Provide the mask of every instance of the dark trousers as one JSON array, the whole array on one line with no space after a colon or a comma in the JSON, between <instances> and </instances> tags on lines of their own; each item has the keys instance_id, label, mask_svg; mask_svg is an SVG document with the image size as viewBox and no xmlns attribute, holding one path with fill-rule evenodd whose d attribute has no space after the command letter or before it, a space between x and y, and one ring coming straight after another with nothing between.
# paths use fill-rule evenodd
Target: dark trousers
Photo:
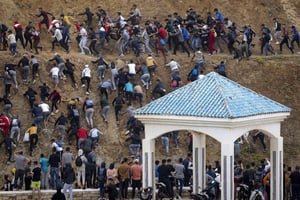
<instances>
[{"instance_id":1,"label":"dark trousers","mask_svg":"<svg viewBox=\"0 0 300 200\"><path fill-rule=\"evenodd\" d=\"M11 84L5 84L5 94L7 97L11 94L10 93Z\"/></svg>"},{"instance_id":2,"label":"dark trousers","mask_svg":"<svg viewBox=\"0 0 300 200\"><path fill-rule=\"evenodd\" d=\"M29 147L30 154L32 152L34 147L37 145L38 139L38 135L36 134L31 134L30 137L30 149Z\"/></svg>"},{"instance_id":3,"label":"dark trousers","mask_svg":"<svg viewBox=\"0 0 300 200\"><path fill-rule=\"evenodd\" d=\"M127 179L123 180L125 181L120 181L119 186L120 192L120 196L123 198L127 199L128 194L128 190L129 180Z\"/></svg>"},{"instance_id":4,"label":"dark trousers","mask_svg":"<svg viewBox=\"0 0 300 200\"><path fill-rule=\"evenodd\" d=\"M115 113L116 121L119 121L119 117L118 117L120 110L121 112L122 106L123 105L115 105Z\"/></svg>"},{"instance_id":5,"label":"dark trousers","mask_svg":"<svg viewBox=\"0 0 300 200\"><path fill-rule=\"evenodd\" d=\"M17 169L16 171L15 178L16 188L18 189L22 189L23 185L25 171L21 169ZM18 182L18 178L19 180L19 185Z\"/></svg>"},{"instance_id":6,"label":"dark trousers","mask_svg":"<svg viewBox=\"0 0 300 200\"><path fill-rule=\"evenodd\" d=\"M97 56L99 54L99 52L96 48L96 46L97 40L92 40L89 46L89 48L91 52L92 53L96 53Z\"/></svg>"},{"instance_id":7,"label":"dark trousers","mask_svg":"<svg viewBox=\"0 0 300 200\"><path fill-rule=\"evenodd\" d=\"M134 199L135 195L135 189L137 188L139 191L141 187L141 180L132 180L132 199Z\"/></svg>"},{"instance_id":8,"label":"dark trousers","mask_svg":"<svg viewBox=\"0 0 300 200\"><path fill-rule=\"evenodd\" d=\"M282 41L280 43L280 53L282 51L282 47L285 43L286 44L289 50L293 53L294 53L292 48L290 42L289 38L285 37L284 37Z\"/></svg>"},{"instance_id":9,"label":"dark trousers","mask_svg":"<svg viewBox=\"0 0 300 200\"><path fill-rule=\"evenodd\" d=\"M173 54L176 55L176 51L177 51L179 46L181 46L183 51L187 53L188 55L189 56L190 56L190 52L189 51L186 47L184 43L184 42L177 41L175 44L175 45L174 49Z\"/></svg>"},{"instance_id":10,"label":"dark trousers","mask_svg":"<svg viewBox=\"0 0 300 200\"><path fill-rule=\"evenodd\" d=\"M36 63L32 65L32 79L35 80L36 76L37 72L38 74L39 63Z\"/></svg>"},{"instance_id":11,"label":"dark trousers","mask_svg":"<svg viewBox=\"0 0 300 200\"><path fill-rule=\"evenodd\" d=\"M70 70L63 70L64 75L65 74L68 74L70 77L73 84L75 85L76 83L74 76L74 72Z\"/></svg>"},{"instance_id":12,"label":"dark trousers","mask_svg":"<svg viewBox=\"0 0 300 200\"><path fill-rule=\"evenodd\" d=\"M90 86L90 77L87 77L85 76L81 78L81 81L83 85L85 80L87 84L87 88L86 91L89 92Z\"/></svg>"}]
</instances>

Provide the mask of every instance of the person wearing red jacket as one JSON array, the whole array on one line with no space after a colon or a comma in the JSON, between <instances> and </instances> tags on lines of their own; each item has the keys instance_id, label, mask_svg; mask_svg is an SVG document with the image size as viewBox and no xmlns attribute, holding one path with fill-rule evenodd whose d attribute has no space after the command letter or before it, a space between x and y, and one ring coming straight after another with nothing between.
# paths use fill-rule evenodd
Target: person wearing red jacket
<instances>
[{"instance_id":1,"label":"person wearing red jacket","mask_svg":"<svg viewBox=\"0 0 300 200\"><path fill-rule=\"evenodd\" d=\"M23 47L23 49L25 49L25 45L23 35L23 28L22 24L21 24L17 21L15 21L14 24L14 28L16 35L16 43L20 38L20 41Z\"/></svg>"},{"instance_id":2,"label":"person wearing red jacket","mask_svg":"<svg viewBox=\"0 0 300 200\"><path fill-rule=\"evenodd\" d=\"M10 128L10 122L8 117L3 114L1 114L0 117L0 130L2 130L4 134L5 137L8 137L9 136Z\"/></svg>"},{"instance_id":3,"label":"person wearing red jacket","mask_svg":"<svg viewBox=\"0 0 300 200\"><path fill-rule=\"evenodd\" d=\"M81 144L86 140L88 133L87 129L83 127L82 127L78 129L77 132L77 148L80 149Z\"/></svg>"},{"instance_id":4,"label":"person wearing red jacket","mask_svg":"<svg viewBox=\"0 0 300 200\"><path fill-rule=\"evenodd\" d=\"M59 110L57 106L58 105L56 104L61 102L61 97L60 93L56 90L52 91L54 92L51 92L48 98L49 101L50 99L52 103L51 108L51 113L52 111L51 115L55 115L56 112L57 114L59 111ZM54 106L55 108L55 112L54 114Z\"/></svg>"},{"instance_id":5,"label":"person wearing red jacket","mask_svg":"<svg viewBox=\"0 0 300 200\"><path fill-rule=\"evenodd\" d=\"M213 27L209 30L208 41L208 48L211 55L212 55L218 51L212 47L214 46L214 45L216 41L215 35L215 31Z\"/></svg>"}]
</instances>

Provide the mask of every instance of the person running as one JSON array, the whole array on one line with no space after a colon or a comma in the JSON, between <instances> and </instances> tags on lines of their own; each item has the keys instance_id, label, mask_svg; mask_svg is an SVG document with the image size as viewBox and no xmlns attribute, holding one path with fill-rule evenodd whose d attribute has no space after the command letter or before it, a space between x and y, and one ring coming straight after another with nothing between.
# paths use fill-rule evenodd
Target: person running
<instances>
[{"instance_id":1,"label":"person running","mask_svg":"<svg viewBox=\"0 0 300 200\"><path fill-rule=\"evenodd\" d=\"M14 24L15 33L16 39L16 43L19 39L20 41L22 46L25 51L25 47L23 35L23 28L22 24L21 24L17 21L15 21Z\"/></svg>"},{"instance_id":2,"label":"person running","mask_svg":"<svg viewBox=\"0 0 300 200\"><path fill-rule=\"evenodd\" d=\"M62 112L60 116L55 122L54 126L58 125L58 131L61 138L62 143L64 141L64 137L66 132L66 125L67 121L68 121L63 112Z\"/></svg>"},{"instance_id":3,"label":"person running","mask_svg":"<svg viewBox=\"0 0 300 200\"><path fill-rule=\"evenodd\" d=\"M21 122L18 115L15 115L11 120L11 127L10 134L10 138L14 139L14 134L17 133L17 137L16 142L19 143L20 137L20 132Z\"/></svg>"},{"instance_id":4,"label":"person running","mask_svg":"<svg viewBox=\"0 0 300 200\"><path fill-rule=\"evenodd\" d=\"M294 53L293 49L291 45L291 42L289 37L289 33L288 29L285 24L282 24L282 30L283 34L282 38L283 38L281 42L280 43L280 53L282 53L282 48L283 44L286 44L288 48L291 52L292 54Z\"/></svg>"},{"instance_id":5,"label":"person running","mask_svg":"<svg viewBox=\"0 0 300 200\"><path fill-rule=\"evenodd\" d=\"M30 22L29 20L27 27L26 25L24 33L25 43L25 49L27 46L29 42L30 48L30 52L32 52L33 46L32 40L32 36L31 32L33 27L32 24L31 20Z\"/></svg>"},{"instance_id":6,"label":"person running","mask_svg":"<svg viewBox=\"0 0 300 200\"><path fill-rule=\"evenodd\" d=\"M56 43L59 43L61 47L65 49L68 54L69 52L69 48L68 44L64 42L61 30L57 28L54 26L53 25L52 30L55 33L52 36L52 37L54 40L52 42L52 51L56 50L54 48L54 47Z\"/></svg>"},{"instance_id":7,"label":"person running","mask_svg":"<svg viewBox=\"0 0 300 200\"><path fill-rule=\"evenodd\" d=\"M64 69L63 72L64 74L68 74L70 76L72 83L75 88L78 88L78 85L76 81L75 80L74 74L75 68L75 64L71 63L69 59L66 59L65 65L66 67L65 71Z\"/></svg>"},{"instance_id":8,"label":"person running","mask_svg":"<svg viewBox=\"0 0 300 200\"><path fill-rule=\"evenodd\" d=\"M40 40L40 32L39 32L34 28L36 27L32 27L31 30L31 35L33 39L33 48L35 49L35 53L38 54L39 54L38 50L39 48L42 52L43 47L41 46L39 46Z\"/></svg>"},{"instance_id":9,"label":"person running","mask_svg":"<svg viewBox=\"0 0 300 200\"><path fill-rule=\"evenodd\" d=\"M7 71L12 78L14 82L16 90L17 88L18 90L18 85L17 78L16 69L17 65L15 64L10 63L6 63L5 66L5 71Z\"/></svg>"},{"instance_id":10,"label":"person running","mask_svg":"<svg viewBox=\"0 0 300 200\"><path fill-rule=\"evenodd\" d=\"M38 23L39 31L40 33L42 30L42 24L45 24L46 28L47 31L49 28L49 19L48 15L54 16L52 14L44 10L40 7L39 10L39 14L36 15L36 17L41 17L42 15L43 19Z\"/></svg>"}]
</instances>

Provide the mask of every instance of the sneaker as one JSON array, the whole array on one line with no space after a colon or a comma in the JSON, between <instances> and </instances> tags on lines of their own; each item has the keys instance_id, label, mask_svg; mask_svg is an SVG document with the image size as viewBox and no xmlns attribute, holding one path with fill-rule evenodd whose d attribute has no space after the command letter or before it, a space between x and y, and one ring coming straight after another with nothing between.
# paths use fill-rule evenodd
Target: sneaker
<instances>
[{"instance_id":1,"label":"sneaker","mask_svg":"<svg viewBox=\"0 0 300 200\"><path fill-rule=\"evenodd\" d=\"M75 84L75 88L78 88L78 86L76 82Z\"/></svg>"},{"instance_id":2,"label":"sneaker","mask_svg":"<svg viewBox=\"0 0 300 200\"><path fill-rule=\"evenodd\" d=\"M83 53L82 51L81 54L85 55L84 51Z\"/></svg>"},{"instance_id":3,"label":"sneaker","mask_svg":"<svg viewBox=\"0 0 300 200\"><path fill-rule=\"evenodd\" d=\"M120 57L124 57L124 54L121 54Z\"/></svg>"},{"instance_id":4,"label":"sneaker","mask_svg":"<svg viewBox=\"0 0 300 200\"><path fill-rule=\"evenodd\" d=\"M277 45L281 43L277 41L276 43Z\"/></svg>"},{"instance_id":5,"label":"sneaker","mask_svg":"<svg viewBox=\"0 0 300 200\"><path fill-rule=\"evenodd\" d=\"M18 85L16 85L15 88L18 89Z\"/></svg>"},{"instance_id":6,"label":"sneaker","mask_svg":"<svg viewBox=\"0 0 300 200\"><path fill-rule=\"evenodd\" d=\"M58 108L55 112L56 113L58 113L59 112Z\"/></svg>"},{"instance_id":7,"label":"sneaker","mask_svg":"<svg viewBox=\"0 0 300 200\"><path fill-rule=\"evenodd\" d=\"M84 85L83 83L81 87L85 87L85 83Z\"/></svg>"},{"instance_id":8,"label":"sneaker","mask_svg":"<svg viewBox=\"0 0 300 200\"><path fill-rule=\"evenodd\" d=\"M128 135L130 132L128 129L125 133L125 135Z\"/></svg>"},{"instance_id":9,"label":"sneaker","mask_svg":"<svg viewBox=\"0 0 300 200\"><path fill-rule=\"evenodd\" d=\"M32 84L33 82L33 85L36 81L37 80L33 80Z\"/></svg>"},{"instance_id":10,"label":"sneaker","mask_svg":"<svg viewBox=\"0 0 300 200\"><path fill-rule=\"evenodd\" d=\"M91 94L87 91L86 94L87 95Z\"/></svg>"}]
</instances>

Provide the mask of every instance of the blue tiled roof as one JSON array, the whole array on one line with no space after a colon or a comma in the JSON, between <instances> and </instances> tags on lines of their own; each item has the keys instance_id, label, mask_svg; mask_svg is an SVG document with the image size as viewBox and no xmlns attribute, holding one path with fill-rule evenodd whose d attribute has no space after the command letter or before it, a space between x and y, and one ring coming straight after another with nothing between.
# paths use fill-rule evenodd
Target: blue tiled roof
<instances>
[{"instance_id":1,"label":"blue tiled roof","mask_svg":"<svg viewBox=\"0 0 300 200\"><path fill-rule=\"evenodd\" d=\"M246 117L264 114L268 114L290 112L291 109L283 105L242 86L239 84L214 72L211 72L202 79L195 81L190 84L180 88L154 101L153 101L141 108L136 110L135 115L165 115L188 116L216 118L237 118Z\"/></svg>"}]
</instances>

